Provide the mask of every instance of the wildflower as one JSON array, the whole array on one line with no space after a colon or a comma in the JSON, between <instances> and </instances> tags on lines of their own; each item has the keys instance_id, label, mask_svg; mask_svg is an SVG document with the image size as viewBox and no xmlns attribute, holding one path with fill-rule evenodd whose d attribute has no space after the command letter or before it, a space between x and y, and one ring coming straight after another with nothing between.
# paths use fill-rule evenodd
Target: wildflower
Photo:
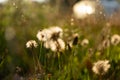
<instances>
[{"instance_id":1,"label":"wildflower","mask_svg":"<svg viewBox=\"0 0 120 80\"><path fill-rule=\"evenodd\" d=\"M59 51L61 51L65 49L65 44L63 40L61 39L56 40L58 41L59 47L58 46Z\"/></svg>"},{"instance_id":2,"label":"wildflower","mask_svg":"<svg viewBox=\"0 0 120 80\"><path fill-rule=\"evenodd\" d=\"M110 67L109 61L107 60L102 60L95 62L92 69L94 73L99 75L103 75L107 72Z\"/></svg>"},{"instance_id":3,"label":"wildflower","mask_svg":"<svg viewBox=\"0 0 120 80\"><path fill-rule=\"evenodd\" d=\"M51 42L50 47L50 49L54 52L58 51L57 50L57 48L56 44L57 46L56 42L53 42L53 45Z\"/></svg>"},{"instance_id":4,"label":"wildflower","mask_svg":"<svg viewBox=\"0 0 120 80\"><path fill-rule=\"evenodd\" d=\"M55 52L56 51L60 51L64 49L65 48L65 44L63 40L61 39L63 32L63 31L60 27L56 26L54 27L53 27L46 29L43 30L38 32L38 34L36 35L39 40L44 42L44 47L48 49L50 49Z\"/></svg>"},{"instance_id":5,"label":"wildflower","mask_svg":"<svg viewBox=\"0 0 120 80\"><path fill-rule=\"evenodd\" d=\"M43 30L38 32L36 36L38 39L38 40L43 41L43 42L48 40L49 38L50 40L51 35L51 31L47 29L45 29Z\"/></svg>"},{"instance_id":6,"label":"wildflower","mask_svg":"<svg viewBox=\"0 0 120 80\"><path fill-rule=\"evenodd\" d=\"M62 37L63 31L60 27L54 26L56 27L52 27L48 29L51 31L51 38L56 40L57 38Z\"/></svg>"},{"instance_id":7,"label":"wildflower","mask_svg":"<svg viewBox=\"0 0 120 80\"><path fill-rule=\"evenodd\" d=\"M48 49L50 48L50 42L51 40L44 42L44 47Z\"/></svg>"},{"instance_id":8,"label":"wildflower","mask_svg":"<svg viewBox=\"0 0 120 80\"><path fill-rule=\"evenodd\" d=\"M49 40L52 39L56 40L57 39L60 37L62 37L63 31L60 27L54 26L56 27L53 27L39 31L36 36L39 40L44 42Z\"/></svg>"},{"instance_id":9,"label":"wildflower","mask_svg":"<svg viewBox=\"0 0 120 80\"><path fill-rule=\"evenodd\" d=\"M85 46L89 44L89 40L87 39L83 39L81 43L81 46Z\"/></svg>"},{"instance_id":10,"label":"wildflower","mask_svg":"<svg viewBox=\"0 0 120 80\"><path fill-rule=\"evenodd\" d=\"M52 40L49 40L45 42L44 45L45 48L50 49L55 52L56 50L57 52L57 46L56 45L57 43L56 42Z\"/></svg>"},{"instance_id":11,"label":"wildflower","mask_svg":"<svg viewBox=\"0 0 120 80\"><path fill-rule=\"evenodd\" d=\"M35 49L38 45L35 40L30 40L26 43L26 47L29 48L35 47Z\"/></svg>"},{"instance_id":12,"label":"wildflower","mask_svg":"<svg viewBox=\"0 0 120 80\"><path fill-rule=\"evenodd\" d=\"M61 36L63 31L60 27L56 26L55 27L51 27L50 30L54 33L60 33Z\"/></svg>"},{"instance_id":13,"label":"wildflower","mask_svg":"<svg viewBox=\"0 0 120 80\"><path fill-rule=\"evenodd\" d=\"M120 43L120 36L118 34L114 34L111 38L111 44L116 45Z\"/></svg>"},{"instance_id":14,"label":"wildflower","mask_svg":"<svg viewBox=\"0 0 120 80\"><path fill-rule=\"evenodd\" d=\"M65 44L63 40L59 38L60 39L55 40L57 41L53 40L49 40L44 43L44 47L48 49L50 49L54 52L59 51L61 51L65 49Z\"/></svg>"}]
</instances>

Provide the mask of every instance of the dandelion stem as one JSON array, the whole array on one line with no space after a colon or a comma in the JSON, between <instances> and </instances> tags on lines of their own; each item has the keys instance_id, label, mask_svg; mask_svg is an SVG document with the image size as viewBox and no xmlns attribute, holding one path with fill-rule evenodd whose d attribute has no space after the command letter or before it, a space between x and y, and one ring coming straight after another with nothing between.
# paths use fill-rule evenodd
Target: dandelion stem
<instances>
[{"instance_id":1,"label":"dandelion stem","mask_svg":"<svg viewBox=\"0 0 120 80\"><path fill-rule=\"evenodd\" d=\"M41 71L41 65L38 57L35 53L34 56L35 54L36 63L38 71Z\"/></svg>"},{"instance_id":2,"label":"dandelion stem","mask_svg":"<svg viewBox=\"0 0 120 80\"><path fill-rule=\"evenodd\" d=\"M61 65L60 58L60 53L58 51L57 55L58 53L58 59L59 65L58 63L59 67L59 71L61 69Z\"/></svg>"},{"instance_id":3,"label":"dandelion stem","mask_svg":"<svg viewBox=\"0 0 120 80\"><path fill-rule=\"evenodd\" d=\"M42 47L42 43L40 43L40 51L38 59L40 59L42 52L41 54L42 49L41 51Z\"/></svg>"},{"instance_id":4,"label":"dandelion stem","mask_svg":"<svg viewBox=\"0 0 120 80\"><path fill-rule=\"evenodd\" d=\"M33 63L34 67L34 73L36 73L36 65L34 53L32 48L33 61L34 65Z\"/></svg>"},{"instance_id":5,"label":"dandelion stem","mask_svg":"<svg viewBox=\"0 0 120 80\"><path fill-rule=\"evenodd\" d=\"M100 73L99 79L102 80L102 75Z\"/></svg>"}]
</instances>

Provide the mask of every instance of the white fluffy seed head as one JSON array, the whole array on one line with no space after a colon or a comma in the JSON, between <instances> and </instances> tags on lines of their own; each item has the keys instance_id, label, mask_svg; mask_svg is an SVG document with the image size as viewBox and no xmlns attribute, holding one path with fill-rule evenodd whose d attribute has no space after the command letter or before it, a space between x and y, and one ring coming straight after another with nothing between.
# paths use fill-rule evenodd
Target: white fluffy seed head
<instances>
[{"instance_id":1,"label":"white fluffy seed head","mask_svg":"<svg viewBox=\"0 0 120 80\"><path fill-rule=\"evenodd\" d=\"M38 39L39 40L43 42L44 42L44 47L48 49L50 49L55 52L57 51L61 51L65 49L65 44L63 40L61 39L63 32L63 31L60 27L56 26L52 26L54 27L51 27L47 29L43 29L43 30L38 32L36 36Z\"/></svg>"},{"instance_id":2,"label":"white fluffy seed head","mask_svg":"<svg viewBox=\"0 0 120 80\"><path fill-rule=\"evenodd\" d=\"M44 29L38 32L36 36L38 39L39 40L44 42L50 40L50 39L54 39L55 38L56 39L60 37L62 37L63 31L60 27L56 26L55 27L51 27L47 29Z\"/></svg>"},{"instance_id":3,"label":"white fluffy seed head","mask_svg":"<svg viewBox=\"0 0 120 80\"><path fill-rule=\"evenodd\" d=\"M52 33L53 34L58 34L59 37L62 37L63 33L63 31L60 27L56 26L54 27L49 28L49 29Z\"/></svg>"},{"instance_id":4,"label":"white fluffy seed head","mask_svg":"<svg viewBox=\"0 0 120 80\"><path fill-rule=\"evenodd\" d=\"M48 49L50 49L54 52L59 51L63 51L65 48L65 44L63 40L59 38L60 39L55 40L57 41L53 40L49 40L44 43L44 47Z\"/></svg>"},{"instance_id":5,"label":"white fluffy seed head","mask_svg":"<svg viewBox=\"0 0 120 80\"><path fill-rule=\"evenodd\" d=\"M54 52L58 51L57 50L56 42L52 40L49 40L45 42L44 45L45 48L50 49Z\"/></svg>"},{"instance_id":6,"label":"white fluffy seed head","mask_svg":"<svg viewBox=\"0 0 120 80\"><path fill-rule=\"evenodd\" d=\"M63 40L61 39L56 40L58 41L59 45L59 50L61 51L65 49L65 44Z\"/></svg>"},{"instance_id":7,"label":"white fluffy seed head","mask_svg":"<svg viewBox=\"0 0 120 80\"><path fill-rule=\"evenodd\" d=\"M85 46L89 44L89 40L87 39L83 39L81 43L81 46Z\"/></svg>"},{"instance_id":8,"label":"white fluffy seed head","mask_svg":"<svg viewBox=\"0 0 120 80\"><path fill-rule=\"evenodd\" d=\"M116 34L114 34L111 38L111 44L114 45L118 45L120 42L120 35Z\"/></svg>"},{"instance_id":9,"label":"white fluffy seed head","mask_svg":"<svg viewBox=\"0 0 120 80\"><path fill-rule=\"evenodd\" d=\"M110 66L109 61L107 60L100 60L96 62L95 62L92 69L94 73L99 75L103 75L109 70Z\"/></svg>"},{"instance_id":10,"label":"white fluffy seed head","mask_svg":"<svg viewBox=\"0 0 120 80\"><path fill-rule=\"evenodd\" d=\"M54 52L58 51L57 50L57 43L55 41L51 40L49 43L50 49Z\"/></svg>"},{"instance_id":11,"label":"white fluffy seed head","mask_svg":"<svg viewBox=\"0 0 120 80\"><path fill-rule=\"evenodd\" d=\"M50 40L51 35L51 31L47 29L45 29L43 30L38 32L36 36L37 37L39 41L43 41L44 42L48 40L49 38Z\"/></svg>"},{"instance_id":12,"label":"white fluffy seed head","mask_svg":"<svg viewBox=\"0 0 120 80\"><path fill-rule=\"evenodd\" d=\"M26 43L26 47L29 48L35 47L35 49L38 45L36 41L34 40L30 40Z\"/></svg>"}]
</instances>

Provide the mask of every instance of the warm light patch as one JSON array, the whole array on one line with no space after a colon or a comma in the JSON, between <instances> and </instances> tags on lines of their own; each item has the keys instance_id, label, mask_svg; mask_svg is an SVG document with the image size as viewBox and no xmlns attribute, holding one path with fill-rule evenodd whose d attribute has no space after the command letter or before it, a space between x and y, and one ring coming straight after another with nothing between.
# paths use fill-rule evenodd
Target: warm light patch
<instances>
[{"instance_id":1,"label":"warm light patch","mask_svg":"<svg viewBox=\"0 0 120 80\"><path fill-rule=\"evenodd\" d=\"M83 1L76 3L73 7L73 11L76 18L84 18L91 14L93 14L95 11L95 6L93 2L87 1Z\"/></svg>"}]
</instances>

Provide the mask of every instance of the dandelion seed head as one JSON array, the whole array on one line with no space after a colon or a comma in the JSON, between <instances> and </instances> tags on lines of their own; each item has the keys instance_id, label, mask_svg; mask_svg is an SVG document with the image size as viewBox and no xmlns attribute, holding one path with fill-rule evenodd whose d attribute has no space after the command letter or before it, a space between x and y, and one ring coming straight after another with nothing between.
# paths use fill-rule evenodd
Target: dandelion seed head
<instances>
[{"instance_id":1,"label":"dandelion seed head","mask_svg":"<svg viewBox=\"0 0 120 80\"><path fill-rule=\"evenodd\" d=\"M49 40L44 43L44 47L48 49L50 49L54 52L59 51L63 51L65 48L65 44L63 40L59 38L60 39L55 40L57 41L50 39L52 40Z\"/></svg>"},{"instance_id":2,"label":"dandelion seed head","mask_svg":"<svg viewBox=\"0 0 120 80\"><path fill-rule=\"evenodd\" d=\"M45 40L43 39L45 36L42 31L39 31L36 36L40 41Z\"/></svg>"},{"instance_id":3,"label":"dandelion seed head","mask_svg":"<svg viewBox=\"0 0 120 80\"><path fill-rule=\"evenodd\" d=\"M35 49L38 45L36 41L34 40L30 40L26 43L26 47L29 48L35 47Z\"/></svg>"},{"instance_id":4,"label":"dandelion seed head","mask_svg":"<svg viewBox=\"0 0 120 80\"><path fill-rule=\"evenodd\" d=\"M120 43L120 36L118 34L114 34L111 38L111 43L112 45L116 45Z\"/></svg>"},{"instance_id":5,"label":"dandelion seed head","mask_svg":"<svg viewBox=\"0 0 120 80\"><path fill-rule=\"evenodd\" d=\"M63 32L63 31L60 27L56 26L55 27L51 27L50 30L57 33L59 32Z\"/></svg>"},{"instance_id":6,"label":"dandelion seed head","mask_svg":"<svg viewBox=\"0 0 120 80\"><path fill-rule=\"evenodd\" d=\"M60 27L54 26L56 27L51 27L47 29L45 29L43 30L38 32L36 36L39 40L44 42L50 39L55 39L55 40L59 38L60 37L62 37L63 31Z\"/></svg>"},{"instance_id":7,"label":"dandelion seed head","mask_svg":"<svg viewBox=\"0 0 120 80\"><path fill-rule=\"evenodd\" d=\"M45 42L44 45L45 48L50 49L54 52L57 51L57 46L56 45L57 43L56 42L52 40L49 40Z\"/></svg>"},{"instance_id":8,"label":"dandelion seed head","mask_svg":"<svg viewBox=\"0 0 120 80\"><path fill-rule=\"evenodd\" d=\"M54 27L51 27L47 29L45 29L41 31L39 31L37 35L36 35L39 40L44 42L44 47L48 49L50 49L55 52L56 51L60 51L64 50L65 46L65 44L63 40L61 39L63 32L63 31L60 27L56 26L52 26Z\"/></svg>"},{"instance_id":9,"label":"dandelion seed head","mask_svg":"<svg viewBox=\"0 0 120 80\"><path fill-rule=\"evenodd\" d=\"M48 49L50 48L50 46L49 41L45 41L47 42L44 42L44 47Z\"/></svg>"},{"instance_id":10,"label":"dandelion seed head","mask_svg":"<svg viewBox=\"0 0 120 80\"><path fill-rule=\"evenodd\" d=\"M49 38L50 40L51 35L51 31L47 30L49 29L45 29L43 30L38 32L36 36L38 39L38 40L43 41L43 42L48 40Z\"/></svg>"},{"instance_id":11,"label":"dandelion seed head","mask_svg":"<svg viewBox=\"0 0 120 80\"><path fill-rule=\"evenodd\" d=\"M109 61L107 60L100 60L96 62L95 62L92 69L94 73L99 75L103 75L109 70L110 66Z\"/></svg>"},{"instance_id":12,"label":"dandelion seed head","mask_svg":"<svg viewBox=\"0 0 120 80\"><path fill-rule=\"evenodd\" d=\"M63 33L63 31L60 27L56 26L55 27L51 27L49 30L53 33L51 34L57 34L59 36L57 37L62 37Z\"/></svg>"},{"instance_id":13,"label":"dandelion seed head","mask_svg":"<svg viewBox=\"0 0 120 80\"><path fill-rule=\"evenodd\" d=\"M56 40L58 41L59 45L59 51L61 51L65 49L65 44L63 40L61 39Z\"/></svg>"},{"instance_id":14,"label":"dandelion seed head","mask_svg":"<svg viewBox=\"0 0 120 80\"><path fill-rule=\"evenodd\" d=\"M57 43L56 42L51 40L49 44L50 44L50 49L54 52L58 51L57 50Z\"/></svg>"},{"instance_id":15,"label":"dandelion seed head","mask_svg":"<svg viewBox=\"0 0 120 80\"><path fill-rule=\"evenodd\" d=\"M81 43L81 46L85 46L89 44L89 40L87 39L83 39Z\"/></svg>"}]
</instances>

